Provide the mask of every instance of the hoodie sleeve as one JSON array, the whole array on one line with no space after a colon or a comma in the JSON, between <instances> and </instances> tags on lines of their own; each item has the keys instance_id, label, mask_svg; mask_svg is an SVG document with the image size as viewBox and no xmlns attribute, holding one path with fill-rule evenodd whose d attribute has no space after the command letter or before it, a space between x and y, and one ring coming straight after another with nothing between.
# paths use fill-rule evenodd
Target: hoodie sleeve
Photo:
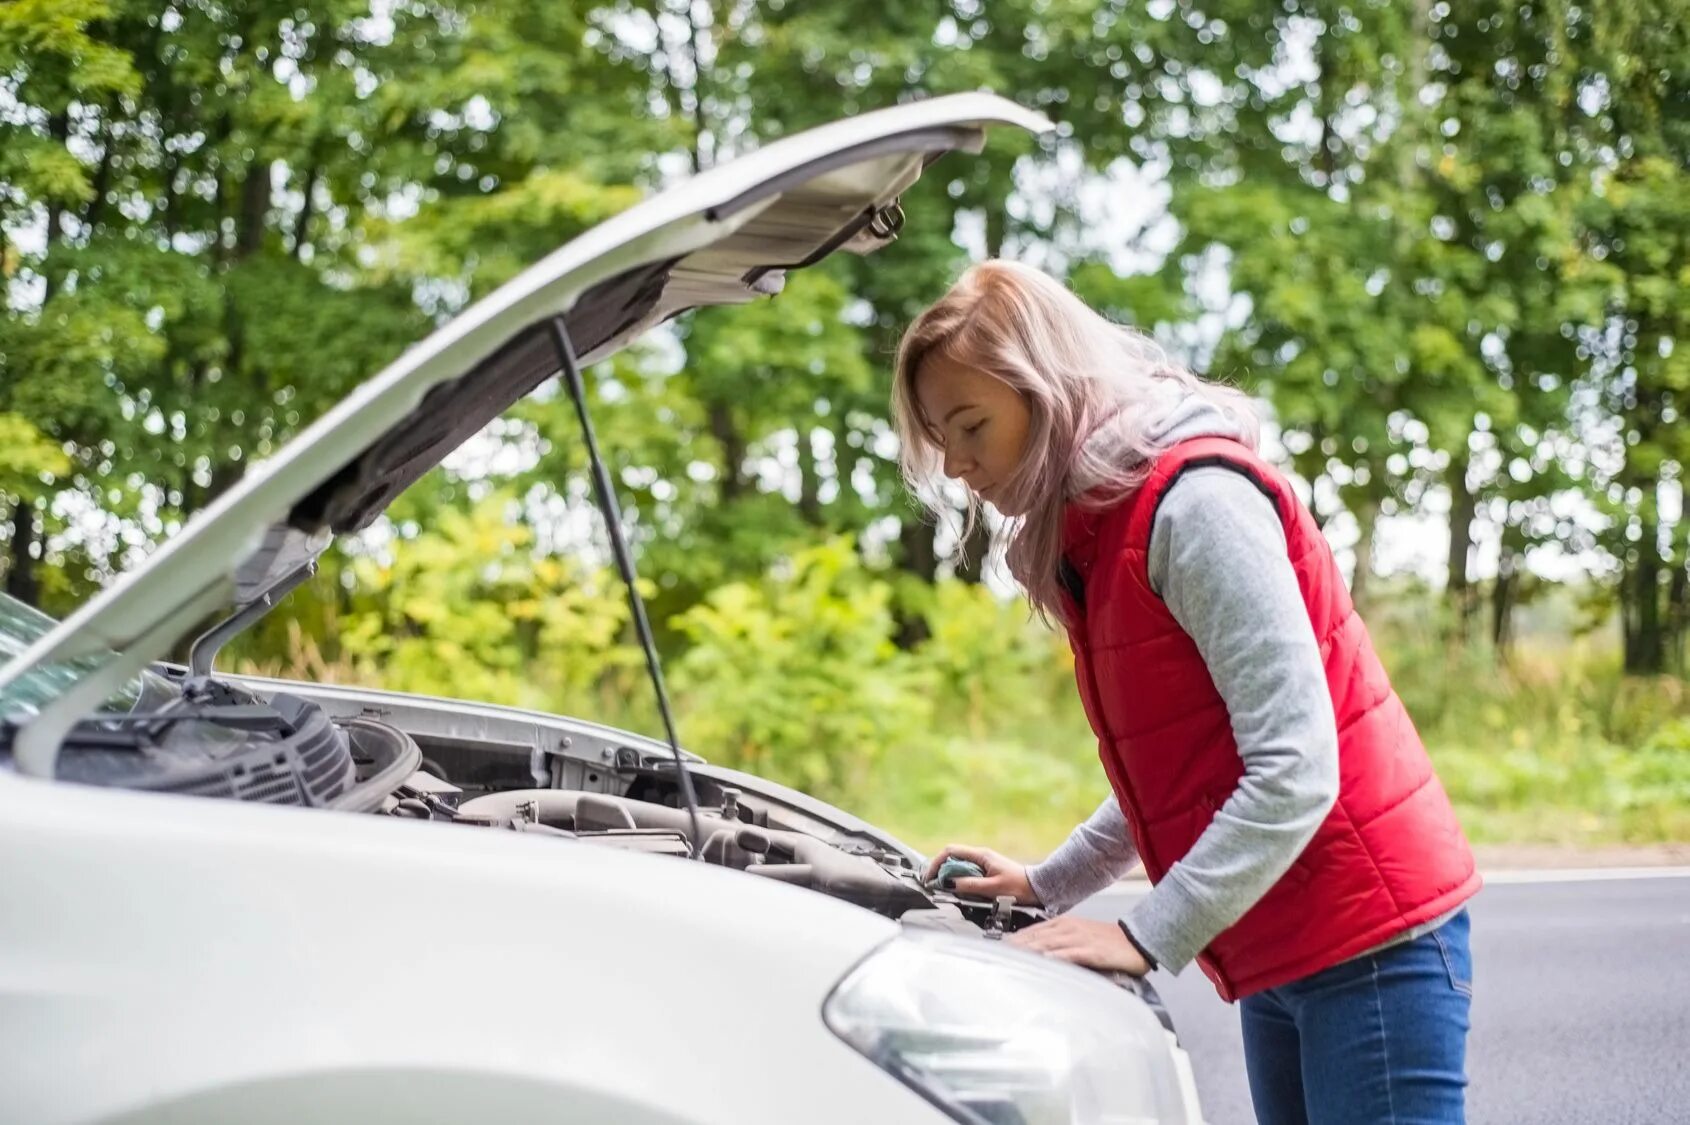
<instances>
[{"instance_id":1,"label":"hoodie sleeve","mask_svg":"<svg viewBox=\"0 0 1690 1125\"><path fill-rule=\"evenodd\" d=\"M1129 827L1114 796L1110 794L1089 818L1073 830L1065 842L1044 861L1027 869L1028 880L1041 904L1053 912L1063 912L1122 878L1137 864L1138 858Z\"/></svg>"},{"instance_id":2,"label":"hoodie sleeve","mask_svg":"<svg viewBox=\"0 0 1690 1125\"><path fill-rule=\"evenodd\" d=\"M1283 526L1274 507L1246 476L1226 467L1203 467L1184 474L1168 489L1151 530L1149 581L1199 649L1226 707L1244 770L1237 788L1189 852L1123 920L1134 938L1164 968L1176 973L1266 894L1302 852L1336 801L1339 783L1337 734L1332 702L1319 649L1290 560Z\"/></svg>"}]
</instances>

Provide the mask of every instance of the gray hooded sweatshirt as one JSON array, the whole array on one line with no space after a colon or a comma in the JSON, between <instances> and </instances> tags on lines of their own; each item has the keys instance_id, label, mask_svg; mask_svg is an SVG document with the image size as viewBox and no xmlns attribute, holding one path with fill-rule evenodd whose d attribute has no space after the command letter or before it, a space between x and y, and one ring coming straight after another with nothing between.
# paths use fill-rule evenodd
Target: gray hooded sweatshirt
<instances>
[{"instance_id":1,"label":"gray hooded sweatshirt","mask_svg":"<svg viewBox=\"0 0 1690 1125\"><path fill-rule=\"evenodd\" d=\"M1339 750L1333 706L1319 648L1290 560L1285 531L1273 504L1245 477L1231 468L1207 465L1182 474L1167 491L1151 527L1148 580L1202 655L1227 710L1244 771L1236 789L1192 848L1123 919L1134 940L1163 968L1176 973L1266 894L1304 850L1338 798ZM1127 874L1139 861L1125 817L1112 795L1043 862L1028 869L1028 879L1043 905L1055 912L1065 911ZM1169 411L1153 434L1160 447L1202 436L1240 437L1239 431L1216 406L1190 394ZM1437 919L1382 944L1393 945L1433 929L1446 919Z\"/></svg>"}]
</instances>

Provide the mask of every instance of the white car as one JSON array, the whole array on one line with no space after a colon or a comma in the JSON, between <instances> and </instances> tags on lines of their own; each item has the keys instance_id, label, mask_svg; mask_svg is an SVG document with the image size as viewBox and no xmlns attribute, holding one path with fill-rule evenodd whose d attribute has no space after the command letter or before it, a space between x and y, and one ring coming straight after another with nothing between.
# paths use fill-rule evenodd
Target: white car
<instances>
[{"instance_id":1,"label":"white car","mask_svg":"<svg viewBox=\"0 0 1690 1125\"><path fill-rule=\"evenodd\" d=\"M1011 949L993 938L1044 916L1036 909L972 900L921 882L922 857L884 832L809 797L634 735L585 721L476 703L218 674L216 649L308 575L332 536L370 525L400 491L541 381L560 374L576 394L580 370L683 310L777 294L786 273L841 249L867 254L898 234L898 196L942 153L981 150L988 127L1048 129L1044 120L990 94L969 94L901 106L798 134L684 183L582 235L480 302L367 382L135 569L58 625L10 601L0 606L0 1119L9 1122L520 1121L670 1123L1185 1123L1200 1120L1188 1061L1146 989ZM582 397L575 397L625 577L632 575ZM158 662L206 614L230 614L194 644L188 668Z\"/></svg>"}]
</instances>

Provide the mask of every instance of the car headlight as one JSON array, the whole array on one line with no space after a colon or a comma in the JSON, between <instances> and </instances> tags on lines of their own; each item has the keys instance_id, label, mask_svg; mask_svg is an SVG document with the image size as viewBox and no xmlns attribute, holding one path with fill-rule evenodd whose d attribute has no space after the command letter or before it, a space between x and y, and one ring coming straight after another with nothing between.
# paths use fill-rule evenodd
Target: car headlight
<instances>
[{"instance_id":1,"label":"car headlight","mask_svg":"<svg viewBox=\"0 0 1690 1125\"><path fill-rule=\"evenodd\" d=\"M823 1013L827 1025L849 1044L960 1122L1006 1125L1160 1125L1196 1120L1194 1101L1183 1087L1172 1040L1147 1006L1090 972L987 941L917 933L883 945L850 973L827 1000Z\"/></svg>"}]
</instances>

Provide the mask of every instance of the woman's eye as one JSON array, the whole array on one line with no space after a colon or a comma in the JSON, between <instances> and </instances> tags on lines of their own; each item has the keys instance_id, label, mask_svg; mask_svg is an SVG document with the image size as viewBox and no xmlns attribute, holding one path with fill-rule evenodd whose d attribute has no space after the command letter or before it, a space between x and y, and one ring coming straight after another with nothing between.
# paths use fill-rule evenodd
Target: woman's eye
<instances>
[{"instance_id":1,"label":"woman's eye","mask_svg":"<svg viewBox=\"0 0 1690 1125\"><path fill-rule=\"evenodd\" d=\"M968 435L972 435L976 433L986 424L984 419L970 426L965 428L964 433Z\"/></svg>"}]
</instances>

